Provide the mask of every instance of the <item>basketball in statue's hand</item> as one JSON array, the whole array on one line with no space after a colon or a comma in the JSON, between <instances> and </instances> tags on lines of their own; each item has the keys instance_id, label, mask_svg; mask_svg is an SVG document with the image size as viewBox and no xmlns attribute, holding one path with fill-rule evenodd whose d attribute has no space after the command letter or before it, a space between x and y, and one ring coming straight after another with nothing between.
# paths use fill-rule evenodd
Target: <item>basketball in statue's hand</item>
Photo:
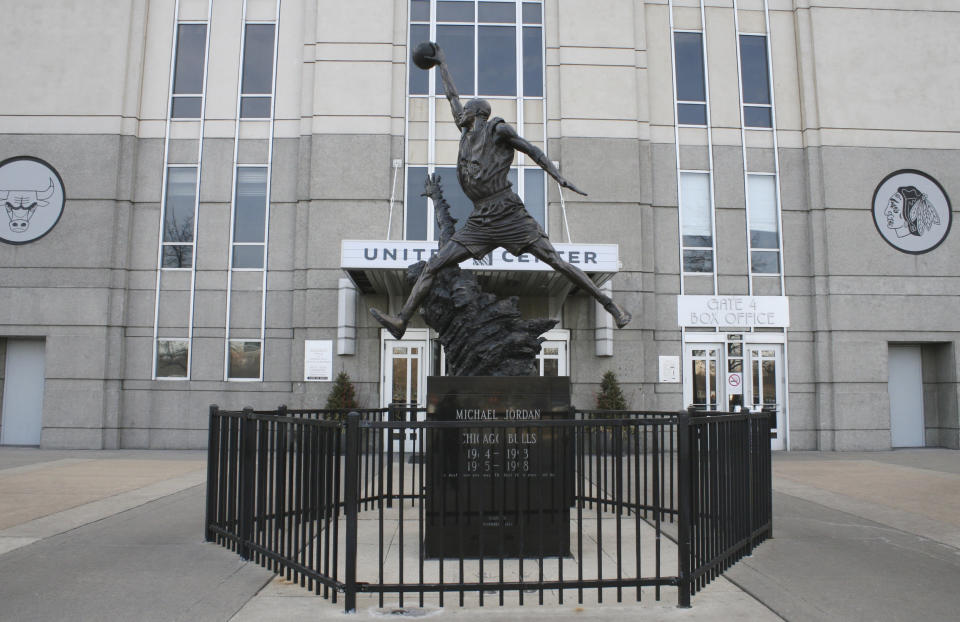
<instances>
[{"instance_id":1,"label":"basketball in statue's hand","mask_svg":"<svg viewBox=\"0 0 960 622\"><path fill-rule=\"evenodd\" d=\"M437 57L437 47L435 43L428 41L418 44L412 55L412 60L416 66L424 70L428 70L440 63Z\"/></svg>"}]
</instances>

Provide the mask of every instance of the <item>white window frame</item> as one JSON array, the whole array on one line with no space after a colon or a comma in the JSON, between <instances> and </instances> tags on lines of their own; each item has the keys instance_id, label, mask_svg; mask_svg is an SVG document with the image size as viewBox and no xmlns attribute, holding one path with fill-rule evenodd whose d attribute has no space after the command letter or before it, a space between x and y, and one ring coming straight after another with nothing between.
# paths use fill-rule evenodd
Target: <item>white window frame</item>
<instances>
[{"instance_id":1,"label":"white window frame","mask_svg":"<svg viewBox=\"0 0 960 622\"><path fill-rule=\"evenodd\" d=\"M223 346L223 381L248 381L252 379L233 379L229 377L229 353L231 340L232 282L234 272L261 272L261 290L259 338L237 338L238 341L259 341L261 345L261 365L259 381L263 381L263 363L265 356L265 324L269 262L269 241L272 183L272 161L274 146L278 55L279 53L281 0L276 0L274 20L247 20L247 0L244 0L242 9L241 38L238 54L238 68L236 90L235 125L229 232L225 322L225 334ZM260 243L234 243L235 232L237 171L241 167L266 167L266 196L262 268L233 268L234 246L239 245L251 245ZM246 28L247 24L274 24L274 45L269 118L257 118L241 119L240 114L242 99L243 57L245 50ZM239 163L239 146L241 125L255 126L264 123L269 123L269 132L266 163Z\"/></svg>"},{"instance_id":2,"label":"white window frame","mask_svg":"<svg viewBox=\"0 0 960 622\"><path fill-rule=\"evenodd\" d=\"M155 287L151 369L151 380L188 380L192 377L193 333L194 325L199 207L199 202L203 163L202 159L205 130L206 89L208 76L210 45L210 27L213 0L208 0L206 21L180 20L180 0L175 1L172 29L172 45L168 85L163 158L163 168L161 185L160 218L158 229L157 264ZM159 318L161 301L163 268L164 226L168 172L170 165L169 160L171 127L173 123L184 124L197 123L196 119L171 119L172 107L173 85L176 64L177 42L180 23L203 23L207 25L205 46L201 103L201 115L199 119L196 165L189 164L184 166L195 166L197 170L196 176L193 245L193 259L190 271L190 293L188 319L186 329L188 345L187 377L157 377L157 360L159 332Z\"/></svg>"}]
</instances>

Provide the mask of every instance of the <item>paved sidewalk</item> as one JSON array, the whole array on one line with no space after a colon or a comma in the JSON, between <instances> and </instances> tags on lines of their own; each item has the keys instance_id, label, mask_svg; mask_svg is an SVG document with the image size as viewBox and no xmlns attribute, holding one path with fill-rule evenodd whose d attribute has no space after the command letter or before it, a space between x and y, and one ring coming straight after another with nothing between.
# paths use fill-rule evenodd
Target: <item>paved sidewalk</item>
<instances>
[{"instance_id":1,"label":"paved sidewalk","mask_svg":"<svg viewBox=\"0 0 960 622\"><path fill-rule=\"evenodd\" d=\"M283 580L227 550L203 541L204 453L184 451L56 451L0 447L0 620L185 620L238 621L343 619L342 603L333 604ZM868 453L796 452L776 455L774 462L774 537L693 598L692 609L677 609L675 594L666 589L659 603L646 595L639 606L628 593L621 604L605 592L602 605L591 594L584 604L517 607L515 594L504 606L477 607L468 595L467 607L418 607L414 596L402 612L361 598L358 617L454 617L460 619L536 619L622 620L644 618L655 620L955 620L960 601L960 452L931 449Z\"/></svg>"},{"instance_id":2,"label":"paved sidewalk","mask_svg":"<svg viewBox=\"0 0 960 622\"><path fill-rule=\"evenodd\" d=\"M798 452L776 455L774 462L774 537L724 575L790 621L862 620L867 621L914 621L957 620L960 604L960 451L940 449L914 449L864 453Z\"/></svg>"}]
</instances>

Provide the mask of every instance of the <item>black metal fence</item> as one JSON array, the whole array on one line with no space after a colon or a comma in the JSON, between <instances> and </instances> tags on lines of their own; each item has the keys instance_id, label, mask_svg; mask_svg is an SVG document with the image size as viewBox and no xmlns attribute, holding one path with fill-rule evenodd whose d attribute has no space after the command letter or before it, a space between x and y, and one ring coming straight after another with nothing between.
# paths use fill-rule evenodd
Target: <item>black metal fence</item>
<instances>
[{"instance_id":1,"label":"black metal fence","mask_svg":"<svg viewBox=\"0 0 960 622\"><path fill-rule=\"evenodd\" d=\"M586 596L642 599L648 589L657 601L664 589L676 589L679 607L690 606L689 598L771 534L770 432L768 413L624 412L576 411L569 420L420 422L417 410L398 407L355 412L312 410L226 411L210 406L206 524L206 537L335 602L342 593L346 611L355 610L357 594L375 594L380 608L391 595L391 605L424 604L428 594L441 606L452 598L462 606L470 592L481 606L492 600L503 606L506 594L543 604L546 597L560 603L574 594L580 604ZM542 524L531 519L545 492L521 477L515 484L493 483L491 497L515 497L514 502L494 503L519 528L520 540L540 538L540 546L521 546L511 554L497 538L480 539L478 554L453 546L434 556L425 551L425 530L430 529L427 463L463 449L444 441L443 432L493 434L506 428L517 434L542 434L561 440L552 452L573 452L557 475L569 519L569 554L544 555Z\"/></svg>"}]
</instances>

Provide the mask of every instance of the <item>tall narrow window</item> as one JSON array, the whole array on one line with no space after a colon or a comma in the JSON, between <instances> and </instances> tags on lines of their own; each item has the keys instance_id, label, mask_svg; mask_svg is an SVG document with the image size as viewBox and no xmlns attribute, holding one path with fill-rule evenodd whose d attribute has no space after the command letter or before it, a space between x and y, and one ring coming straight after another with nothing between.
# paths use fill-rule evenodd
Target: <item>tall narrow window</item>
<instances>
[{"instance_id":1,"label":"tall narrow window","mask_svg":"<svg viewBox=\"0 0 960 622\"><path fill-rule=\"evenodd\" d=\"M267 182L267 167L238 167L234 219L233 256L233 269L263 269L266 232Z\"/></svg>"},{"instance_id":2,"label":"tall narrow window","mask_svg":"<svg viewBox=\"0 0 960 622\"><path fill-rule=\"evenodd\" d=\"M194 231L196 207L196 193L197 167L168 167L163 219L163 242L162 267L167 269L188 268L193 267L194 243Z\"/></svg>"},{"instance_id":3,"label":"tall narrow window","mask_svg":"<svg viewBox=\"0 0 960 622\"><path fill-rule=\"evenodd\" d=\"M749 224L751 255L751 271L756 274L779 274L780 270L779 252L780 240L777 211L776 178L772 175L749 174L748 179L748 190Z\"/></svg>"},{"instance_id":4,"label":"tall narrow window","mask_svg":"<svg viewBox=\"0 0 960 622\"><path fill-rule=\"evenodd\" d=\"M676 78L677 124L682 125L692 125L705 126L707 121L705 75L702 39L702 32L674 32Z\"/></svg>"},{"instance_id":5,"label":"tall narrow window","mask_svg":"<svg viewBox=\"0 0 960 622\"><path fill-rule=\"evenodd\" d=\"M740 35L741 69L741 74L744 123L745 127L766 128L772 128L772 111L769 80L769 71L767 53L766 37L761 35Z\"/></svg>"},{"instance_id":6,"label":"tall narrow window","mask_svg":"<svg viewBox=\"0 0 960 622\"><path fill-rule=\"evenodd\" d=\"M176 52L170 114L171 118L194 119L201 117L203 91L207 24L184 23L177 26Z\"/></svg>"},{"instance_id":7,"label":"tall narrow window","mask_svg":"<svg viewBox=\"0 0 960 622\"><path fill-rule=\"evenodd\" d=\"M710 193L710 177L709 173L691 172L681 172L680 197L681 238L683 261L683 272L698 273L713 273L713 242L712 209Z\"/></svg>"},{"instance_id":8,"label":"tall narrow window","mask_svg":"<svg viewBox=\"0 0 960 622\"><path fill-rule=\"evenodd\" d=\"M431 38L440 45L462 102L473 97L486 98L493 106L492 116L503 118L528 140L545 150L544 77L542 3L538 1L498 0L410 0L410 48ZM474 206L461 191L456 175L457 151L455 130L438 71L421 71L411 63L408 70L409 115L408 120L408 158L405 233L407 239L438 237L433 222L434 214L429 201L421 195L425 174L435 172L443 179L444 194L459 228L464 225ZM527 157L520 166L513 166L509 180L529 211L542 226L546 226L546 182L542 172Z\"/></svg>"},{"instance_id":9,"label":"tall narrow window","mask_svg":"<svg viewBox=\"0 0 960 622\"><path fill-rule=\"evenodd\" d=\"M243 57L243 70L241 84L241 95L240 118L270 118L273 89L274 49L275 24L246 24L245 31Z\"/></svg>"}]
</instances>

